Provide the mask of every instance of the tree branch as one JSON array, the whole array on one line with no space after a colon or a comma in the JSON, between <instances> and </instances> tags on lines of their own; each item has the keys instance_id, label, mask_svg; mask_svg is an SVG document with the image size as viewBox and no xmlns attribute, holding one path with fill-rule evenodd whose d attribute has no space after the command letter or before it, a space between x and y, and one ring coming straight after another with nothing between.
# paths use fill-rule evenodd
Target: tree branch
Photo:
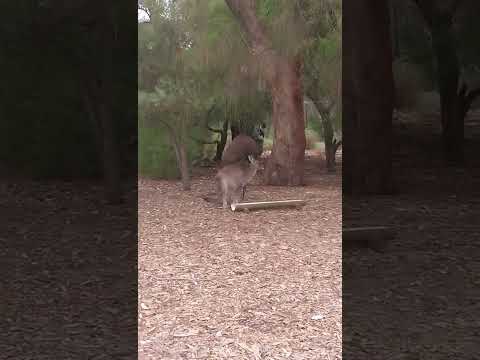
<instances>
[{"instance_id":1,"label":"tree branch","mask_svg":"<svg viewBox=\"0 0 480 360\"><path fill-rule=\"evenodd\" d=\"M227 5L235 16L244 32L246 33L249 47L252 54L261 60L269 58L268 65L259 63L263 70L263 74L269 84L272 86L275 75L272 65L276 62L276 54L264 28L257 16L255 12L255 2L251 0L225 0Z\"/></svg>"},{"instance_id":2,"label":"tree branch","mask_svg":"<svg viewBox=\"0 0 480 360\"><path fill-rule=\"evenodd\" d=\"M254 2L250 0L225 0L225 1L232 12L241 24L247 35L250 45L256 53L259 50L264 50L271 47L270 42L266 36L265 30L255 14Z\"/></svg>"},{"instance_id":3,"label":"tree branch","mask_svg":"<svg viewBox=\"0 0 480 360\"><path fill-rule=\"evenodd\" d=\"M221 135L222 131L223 130L213 128L211 127L207 124L207 129L212 132L216 133L220 133Z\"/></svg>"}]
</instances>

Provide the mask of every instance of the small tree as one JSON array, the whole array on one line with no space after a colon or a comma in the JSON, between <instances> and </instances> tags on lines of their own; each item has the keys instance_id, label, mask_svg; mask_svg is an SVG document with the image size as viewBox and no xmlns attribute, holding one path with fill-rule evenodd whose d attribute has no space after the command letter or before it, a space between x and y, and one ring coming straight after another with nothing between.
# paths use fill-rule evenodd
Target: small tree
<instances>
[{"instance_id":1,"label":"small tree","mask_svg":"<svg viewBox=\"0 0 480 360\"><path fill-rule=\"evenodd\" d=\"M174 151L184 190L190 190L190 175L187 145L189 142L189 135L193 126L194 120L192 114L194 110L193 104L189 103L188 98L175 93L167 93L164 89L156 88L155 92L145 93L139 93L139 108L143 109L144 120L146 126L151 125L156 126L161 125L167 132L170 143Z\"/></svg>"},{"instance_id":2,"label":"small tree","mask_svg":"<svg viewBox=\"0 0 480 360\"><path fill-rule=\"evenodd\" d=\"M341 128L341 65L342 61L341 42L342 30L341 25L341 4L339 0L330 2L311 4L301 12L310 29L306 32L310 36L306 38L304 48L304 83L305 93L313 103L323 130L327 170L333 172L335 168L335 153L341 145L341 140L334 134L340 132Z\"/></svg>"}]
</instances>

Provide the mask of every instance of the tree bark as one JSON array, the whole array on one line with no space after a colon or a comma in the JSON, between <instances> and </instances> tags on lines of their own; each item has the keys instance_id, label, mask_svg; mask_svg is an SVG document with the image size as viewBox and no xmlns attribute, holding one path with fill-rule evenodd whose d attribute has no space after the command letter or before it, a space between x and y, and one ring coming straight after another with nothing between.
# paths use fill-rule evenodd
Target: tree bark
<instances>
[{"instance_id":1,"label":"tree bark","mask_svg":"<svg viewBox=\"0 0 480 360\"><path fill-rule=\"evenodd\" d=\"M179 161L183 190L190 190L191 188L191 182L189 169L188 164L188 158L185 144L180 142L178 152L179 150L179 156L180 160Z\"/></svg>"},{"instance_id":2,"label":"tree bark","mask_svg":"<svg viewBox=\"0 0 480 360\"><path fill-rule=\"evenodd\" d=\"M111 103L110 103L105 84L100 80L96 79L95 73L88 71L84 74L90 78L86 80L88 84L85 91L85 105L90 116L95 138L103 174L106 195L107 201L114 204L121 202L121 194L119 157L114 126L112 115Z\"/></svg>"},{"instance_id":3,"label":"tree bark","mask_svg":"<svg viewBox=\"0 0 480 360\"><path fill-rule=\"evenodd\" d=\"M91 89L97 93L97 97L98 118L102 131L103 139L102 158L105 186L107 200L111 203L116 204L122 201L121 179L120 168L119 151L115 126L113 115L113 101L112 97L113 91L113 76L111 70L111 64L113 60L114 28L114 24L111 13L106 12L105 21L98 25L97 35L99 43L103 45L104 53L102 57L102 64L94 66L94 72L89 74Z\"/></svg>"},{"instance_id":4,"label":"tree bark","mask_svg":"<svg viewBox=\"0 0 480 360\"><path fill-rule=\"evenodd\" d=\"M334 139L334 129L332 123L331 115L331 111L335 104L333 101L328 107L324 106L316 94L312 91L307 91L308 96L315 106L317 112L320 119L323 130L323 132L325 147L326 167L328 172L335 172L335 160L336 152L341 145L342 142Z\"/></svg>"},{"instance_id":5,"label":"tree bark","mask_svg":"<svg viewBox=\"0 0 480 360\"><path fill-rule=\"evenodd\" d=\"M322 121L324 133L325 152L326 162L326 167L328 172L335 172L335 161L336 153L338 149L341 144L341 141L337 141L334 137L334 133L330 118Z\"/></svg>"},{"instance_id":6,"label":"tree bark","mask_svg":"<svg viewBox=\"0 0 480 360\"><path fill-rule=\"evenodd\" d=\"M178 169L179 170L182 184L182 189L187 191L191 189L191 183L189 167L187 152L185 144L182 142L177 133L171 125L168 122L162 121L161 122L166 128L168 132L170 138L171 144L174 150L176 156Z\"/></svg>"},{"instance_id":7,"label":"tree bark","mask_svg":"<svg viewBox=\"0 0 480 360\"><path fill-rule=\"evenodd\" d=\"M393 0L388 1L389 5L390 17L390 30L392 42L392 54L394 58L400 57L401 53L400 48L400 39L399 35L398 16L397 2Z\"/></svg>"},{"instance_id":8,"label":"tree bark","mask_svg":"<svg viewBox=\"0 0 480 360\"><path fill-rule=\"evenodd\" d=\"M343 115L343 191L347 194L382 194L391 192L391 142L393 99L393 84L391 38L389 32L389 13L386 1L366 0L364 1L352 1L343 6L343 82L342 89Z\"/></svg>"},{"instance_id":9,"label":"tree bark","mask_svg":"<svg viewBox=\"0 0 480 360\"><path fill-rule=\"evenodd\" d=\"M191 184L186 149L184 144L177 140L175 134L171 133L171 138L173 145L174 149L181 178L182 186L182 190L191 190Z\"/></svg>"},{"instance_id":10,"label":"tree bark","mask_svg":"<svg viewBox=\"0 0 480 360\"><path fill-rule=\"evenodd\" d=\"M122 201L121 196L119 156L118 149L112 116L111 105L104 101L99 104L99 116L103 131L103 143L102 156L107 198L110 203L118 203Z\"/></svg>"},{"instance_id":11,"label":"tree bark","mask_svg":"<svg viewBox=\"0 0 480 360\"><path fill-rule=\"evenodd\" d=\"M272 120L274 128L274 137L272 151L265 168L265 183L273 185L302 185L304 180L304 156L306 144L303 105L303 90L300 71L301 63L299 59L291 59L280 56L274 51L263 27L255 13L254 1L248 0L225 0L246 33L250 48L253 54L259 61L261 73L269 87L271 93L273 106L272 113Z\"/></svg>"},{"instance_id":12,"label":"tree bark","mask_svg":"<svg viewBox=\"0 0 480 360\"><path fill-rule=\"evenodd\" d=\"M229 123L228 119L225 119L224 122L220 135L220 140L217 144L216 150L216 154L214 158L214 161L221 161L224 150L227 142L228 132L228 127Z\"/></svg>"},{"instance_id":13,"label":"tree bark","mask_svg":"<svg viewBox=\"0 0 480 360\"><path fill-rule=\"evenodd\" d=\"M96 106L96 101L94 96L88 87L83 87L82 90L84 93L84 105L89 119L92 127L95 140L96 149L98 154L102 154L103 142L103 132L98 117L98 110Z\"/></svg>"}]
</instances>

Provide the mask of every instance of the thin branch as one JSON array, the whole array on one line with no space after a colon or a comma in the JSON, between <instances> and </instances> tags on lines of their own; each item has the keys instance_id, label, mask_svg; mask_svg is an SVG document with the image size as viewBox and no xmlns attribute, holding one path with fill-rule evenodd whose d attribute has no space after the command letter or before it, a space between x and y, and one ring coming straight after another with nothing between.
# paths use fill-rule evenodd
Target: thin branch
<instances>
[{"instance_id":1,"label":"thin branch","mask_svg":"<svg viewBox=\"0 0 480 360\"><path fill-rule=\"evenodd\" d=\"M212 132L221 134L222 132L222 130L213 128L208 125L207 124L207 129Z\"/></svg>"}]
</instances>

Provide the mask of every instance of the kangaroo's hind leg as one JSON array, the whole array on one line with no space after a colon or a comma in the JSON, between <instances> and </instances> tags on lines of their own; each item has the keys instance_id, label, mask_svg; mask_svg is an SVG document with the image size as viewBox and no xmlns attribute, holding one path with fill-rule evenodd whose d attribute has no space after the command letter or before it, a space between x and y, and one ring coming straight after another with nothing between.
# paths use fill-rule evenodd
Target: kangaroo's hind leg
<instances>
[{"instance_id":1,"label":"kangaroo's hind leg","mask_svg":"<svg viewBox=\"0 0 480 360\"><path fill-rule=\"evenodd\" d=\"M241 199L243 201L245 197L246 190L246 186L245 184L242 188L242 192Z\"/></svg>"},{"instance_id":2,"label":"kangaroo's hind leg","mask_svg":"<svg viewBox=\"0 0 480 360\"><path fill-rule=\"evenodd\" d=\"M224 179L222 179L219 183L219 187L222 201L222 205L225 210L228 206L228 195L229 197L228 190L228 185Z\"/></svg>"},{"instance_id":3,"label":"kangaroo's hind leg","mask_svg":"<svg viewBox=\"0 0 480 360\"><path fill-rule=\"evenodd\" d=\"M233 196L232 197L232 204L236 204L240 202L240 199L244 200L243 199L243 191L242 193L243 187L241 188L237 188L234 192Z\"/></svg>"}]
</instances>

